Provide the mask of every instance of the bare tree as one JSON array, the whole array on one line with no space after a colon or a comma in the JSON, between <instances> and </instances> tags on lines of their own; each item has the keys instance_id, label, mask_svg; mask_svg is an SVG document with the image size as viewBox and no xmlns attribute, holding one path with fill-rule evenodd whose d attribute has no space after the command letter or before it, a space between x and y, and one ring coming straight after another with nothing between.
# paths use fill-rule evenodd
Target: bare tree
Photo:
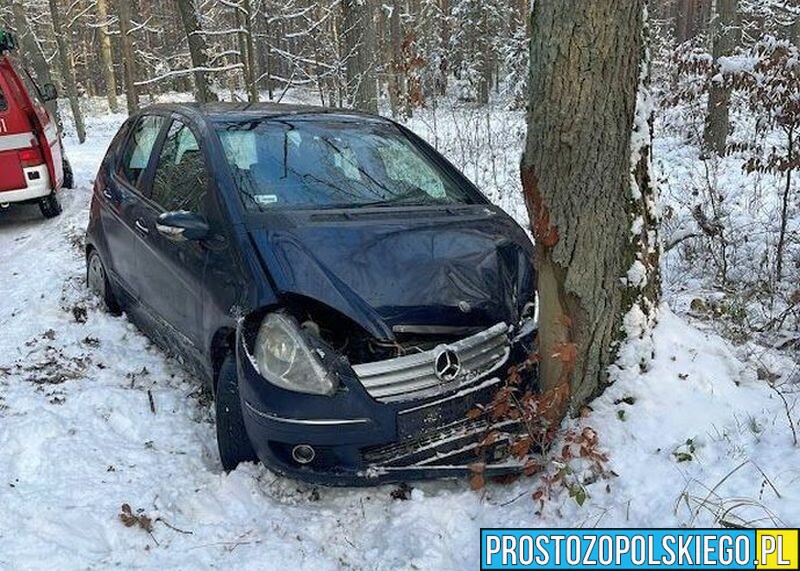
<instances>
[{"instance_id":1,"label":"bare tree","mask_svg":"<svg viewBox=\"0 0 800 571\"><path fill-rule=\"evenodd\" d=\"M729 105L731 93L731 85L725 82L723 74L719 73L719 62L720 58L731 55L739 42L740 33L737 10L738 6L738 0L715 0L716 12L713 19L713 55L715 63L715 67L709 90L708 104L704 134L704 145L706 150L721 156L725 151L728 133L730 128L729 121Z\"/></svg>"},{"instance_id":2,"label":"bare tree","mask_svg":"<svg viewBox=\"0 0 800 571\"><path fill-rule=\"evenodd\" d=\"M241 59L248 96L249 102L257 102L259 99L258 89L256 79L256 61L254 53L255 51L253 39L253 23L252 4L250 0L242 0L241 5L237 6L236 13L236 18L240 28L239 39Z\"/></svg>"},{"instance_id":3,"label":"bare tree","mask_svg":"<svg viewBox=\"0 0 800 571\"><path fill-rule=\"evenodd\" d=\"M100 54L106 87L106 94L111 112L117 112L119 107L116 90L116 82L114 74L112 48L109 32L109 18L108 13L107 0L96 0L95 4L99 37L100 49Z\"/></svg>"},{"instance_id":4,"label":"bare tree","mask_svg":"<svg viewBox=\"0 0 800 571\"><path fill-rule=\"evenodd\" d=\"M528 135L522 166L523 188L536 242L540 315L539 354L543 389L551 394L555 418L564 413L569 402L578 407L603 387L625 330L628 336L647 336L659 294L658 275L658 245L654 243L657 217L649 171L650 118L646 115L645 88L643 13L645 0L601 0L579 4L557 0L535 0L532 21Z\"/></svg>"},{"instance_id":5,"label":"bare tree","mask_svg":"<svg viewBox=\"0 0 800 571\"><path fill-rule=\"evenodd\" d=\"M49 4L52 24L57 45L58 56L62 78L70 104L79 143L83 143L86 138L83 116L80 106L74 72L73 61L70 45L69 38L64 36L69 34L69 28L64 26L57 0L49 0Z\"/></svg>"},{"instance_id":6,"label":"bare tree","mask_svg":"<svg viewBox=\"0 0 800 571\"><path fill-rule=\"evenodd\" d=\"M136 83L136 63L131 32L131 4L126 0L116 0L117 10L119 21L121 39L120 41L123 60L123 65L128 114L132 114L138 111L139 107L139 100L138 91Z\"/></svg>"},{"instance_id":7,"label":"bare tree","mask_svg":"<svg viewBox=\"0 0 800 571\"><path fill-rule=\"evenodd\" d=\"M177 0L182 23L189 47L193 69L193 73L195 81L195 89L197 100L201 102L216 101L217 97L210 88L210 84L207 75L209 68L207 49L205 38L202 31L196 9L193 0Z\"/></svg>"},{"instance_id":8,"label":"bare tree","mask_svg":"<svg viewBox=\"0 0 800 571\"><path fill-rule=\"evenodd\" d=\"M400 13L402 3L398 0L393 0L389 10L389 58L388 91L391 110L393 116L397 116L401 111L401 107L405 99L405 80L403 56L403 43Z\"/></svg>"},{"instance_id":9,"label":"bare tree","mask_svg":"<svg viewBox=\"0 0 800 571\"><path fill-rule=\"evenodd\" d=\"M372 0L342 0L341 4L344 28L343 33L344 56L346 68L347 86L352 105L359 109L370 112L377 113L377 85L375 75L375 42L372 18Z\"/></svg>"}]
</instances>

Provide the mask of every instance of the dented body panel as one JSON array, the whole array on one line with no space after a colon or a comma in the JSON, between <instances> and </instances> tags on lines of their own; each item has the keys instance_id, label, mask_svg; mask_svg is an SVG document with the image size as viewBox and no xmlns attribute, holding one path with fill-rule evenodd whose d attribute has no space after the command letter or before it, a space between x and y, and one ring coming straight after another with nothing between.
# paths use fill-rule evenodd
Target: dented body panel
<instances>
[{"instance_id":1,"label":"dented body panel","mask_svg":"<svg viewBox=\"0 0 800 571\"><path fill-rule=\"evenodd\" d=\"M372 334L383 339L394 339L393 327L414 325L487 327L499 322L516 323L534 291L533 256L529 241L521 229L508 216L489 205L448 208L415 207L367 212L305 212L281 215L280 224L268 215L261 225L248 227L277 291L302 295L321 301L353 319Z\"/></svg>"}]
</instances>

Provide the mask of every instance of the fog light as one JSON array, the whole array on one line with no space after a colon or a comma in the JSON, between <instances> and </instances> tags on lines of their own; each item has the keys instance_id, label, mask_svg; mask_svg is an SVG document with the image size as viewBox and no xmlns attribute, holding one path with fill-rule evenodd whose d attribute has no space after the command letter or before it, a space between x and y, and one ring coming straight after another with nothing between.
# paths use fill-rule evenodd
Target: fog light
<instances>
[{"instance_id":1,"label":"fog light","mask_svg":"<svg viewBox=\"0 0 800 571\"><path fill-rule=\"evenodd\" d=\"M292 458L300 464L307 464L311 463L314 459L316 455L315 450L310 445L304 444L295 446L292 450Z\"/></svg>"}]
</instances>

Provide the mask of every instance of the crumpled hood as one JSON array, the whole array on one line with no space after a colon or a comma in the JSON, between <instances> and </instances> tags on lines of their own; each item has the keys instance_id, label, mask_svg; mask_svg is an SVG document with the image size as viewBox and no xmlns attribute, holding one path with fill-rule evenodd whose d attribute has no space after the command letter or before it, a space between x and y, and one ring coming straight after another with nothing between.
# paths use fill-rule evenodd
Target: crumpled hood
<instances>
[{"instance_id":1,"label":"crumpled hood","mask_svg":"<svg viewBox=\"0 0 800 571\"><path fill-rule=\"evenodd\" d=\"M310 297L343 313L378 338L391 339L393 325L489 326L499 322L516 323L523 307L532 297L535 285L532 244L522 229L500 210L486 206L467 206L435 210L418 208L322 213L300 213L282 214L248 230L278 291Z\"/></svg>"}]
</instances>

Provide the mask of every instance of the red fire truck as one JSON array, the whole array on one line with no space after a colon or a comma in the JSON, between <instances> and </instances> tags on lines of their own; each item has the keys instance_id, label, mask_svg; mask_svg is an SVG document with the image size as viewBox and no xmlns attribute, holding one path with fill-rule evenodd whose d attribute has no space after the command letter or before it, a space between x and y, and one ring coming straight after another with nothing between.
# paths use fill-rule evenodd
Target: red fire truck
<instances>
[{"instance_id":1,"label":"red fire truck","mask_svg":"<svg viewBox=\"0 0 800 571\"><path fill-rule=\"evenodd\" d=\"M11 55L17 45L14 36L0 29L0 207L18 203L38 203L43 215L48 218L56 217L61 211L58 193L62 187L72 188L72 172L63 155L63 148L57 122L44 104L57 98L55 87L51 84L45 84L39 87L30 75Z\"/></svg>"}]
</instances>

